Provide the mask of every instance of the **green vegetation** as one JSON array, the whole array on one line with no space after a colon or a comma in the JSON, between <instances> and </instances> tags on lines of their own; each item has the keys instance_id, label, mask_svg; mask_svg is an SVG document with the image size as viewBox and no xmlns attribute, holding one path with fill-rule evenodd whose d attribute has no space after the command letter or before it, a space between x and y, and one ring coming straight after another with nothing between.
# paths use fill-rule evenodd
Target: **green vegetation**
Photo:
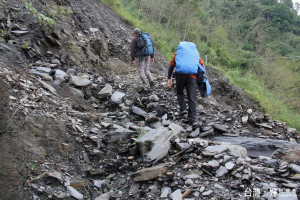
<instances>
[{"instance_id":1,"label":"green vegetation","mask_svg":"<svg viewBox=\"0 0 300 200\"><path fill-rule=\"evenodd\" d=\"M4 36L5 38L6 32L3 30L1 30L0 33L0 42L4 42L5 41Z\"/></svg>"},{"instance_id":2,"label":"green vegetation","mask_svg":"<svg viewBox=\"0 0 300 200\"><path fill-rule=\"evenodd\" d=\"M147 131L142 127L140 129L140 133L136 139L137 140L143 136L143 134L144 136ZM134 145L136 144L136 141L135 141L131 144Z\"/></svg>"},{"instance_id":3,"label":"green vegetation","mask_svg":"<svg viewBox=\"0 0 300 200\"><path fill-rule=\"evenodd\" d=\"M135 27L140 27L142 31L149 32L153 38L159 51L169 60L175 51L179 41L188 40L196 43L201 56L207 55L209 64L215 65L224 70L232 82L254 97L260 103L262 108L274 118L285 122L291 126L300 130L300 62L300 17L296 15L296 11L292 10L292 0L285 0L283 4L273 0L249 0L245 1L239 0L154 0L101 0Z\"/></svg>"},{"instance_id":4,"label":"green vegetation","mask_svg":"<svg viewBox=\"0 0 300 200\"><path fill-rule=\"evenodd\" d=\"M55 25L55 20L62 20L73 13L73 12L71 9L64 6L60 6L49 4L43 7L43 14L36 9L30 1L23 1L27 9L37 17L39 23L47 27L51 27Z\"/></svg>"},{"instance_id":5,"label":"green vegetation","mask_svg":"<svg viewBox=\"0 0 300 200\"><path fill-rule=\"evenodd\" d=\"M28 43L26 42L25 41L22 47L24 50L29 50L30 48Z\"/></svg>"},{"instance_id":6,"label":"green vegetation","mask_svg":"<svg viewBox=\"0 0 300 200\"><path fill-rule=\"evenodd\" d=\"M60 20L67 19L65 18L72 14L73 14L73 13L72 9L71 9L67 7L63 6L51 5L49 4L45 6L43 10L44 10L44 11L47 15L48 16L55 20Z\"/></svg>"},{"instance_id":7,"label":"green vegetation","mask_svg":"<svg viewBox=\"0 0 300 200\"><path fill-rule=\"evenodd\" d=\"M51 18L50 18L45 15L41 13L35 8L33 6L31 2L25 1L24 2L24 3L27 9L37 17L39 22L43 25L49 26L53 26L55 23L55 21Z\"/></svg>"},{"instance_id":8,"label":"green vegetation","mask_svg":"<svg viewBox=\"0 0 300 200\"><path fill-rule=\"evenodd\" d=\"M74 41L68 41L64 44L66 44L66 48L70 50L70 51L75 53L76 52L78 47L77 48L77 43Z\"/></svg>"},{"instance_id":9,"label":"green vegetation","mask_svg":"<svg viewBox=\"0 0 300 200\"><path fill-rule=\"evenodd\" d=\"M258 79L257 76L250 72L243 73L241 69L236 69L230 70L226 69L224 72L233 84L237 85L243 90L247 93L251 95L257 102L259 102L264 111L270 114L273 118L283 120L281 121L287 122L290 126L299 128L300 120L300 114L295 111L287 106L288 105L282 97L282 99L278 98L278 94L273 90L268 90L265 84L263 79Z\"/></svg>"}]
</instances>

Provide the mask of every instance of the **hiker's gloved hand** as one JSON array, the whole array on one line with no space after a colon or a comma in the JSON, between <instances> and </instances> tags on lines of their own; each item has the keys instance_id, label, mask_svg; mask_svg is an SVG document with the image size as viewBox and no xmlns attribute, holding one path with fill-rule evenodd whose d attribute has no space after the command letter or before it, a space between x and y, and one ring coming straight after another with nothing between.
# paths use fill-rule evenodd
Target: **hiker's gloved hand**
<instances>
[{"instance_id":1,"label":"hiker's gloved hand","mask_svg":"<svg viewBox=\"0 0 300 200\"><path fill-rule=\"evenodd\" d=\"M172 86L172 79L168 79L167 84L170 89Z\"/></svg>"}]
</instances>

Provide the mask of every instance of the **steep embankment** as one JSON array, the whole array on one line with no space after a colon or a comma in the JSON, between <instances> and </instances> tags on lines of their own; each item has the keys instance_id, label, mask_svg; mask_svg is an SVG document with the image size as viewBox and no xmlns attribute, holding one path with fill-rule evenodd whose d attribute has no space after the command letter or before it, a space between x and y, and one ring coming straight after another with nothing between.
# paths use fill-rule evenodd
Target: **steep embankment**
<instances>
[{"instance_id":1,"label":"steep embankment","mask_svg":"<svg viewBox=\"0 0 300 200\"><path fill-rule=\"evenodd\" d=\"M5 42L0 44L0 112L0 160L0 199L154 199L172 194L173 198L181 198L183 191L196 199L207 199L218 198L237 199L244 195L246 187L254 186L268 191L270 185L278 188L297 188L299 153L298 145L287 154L287 150L283 150L273 158L249 159L246 155L245 149L239 146L220 146L208 139L219 135L236 136L252 136L271 139L281 139L278 145L287 147L291 142L300 141L296 131L287 127L284 123L275 121L257 110L255 103L237 88L231 86L226 78L212 67L207 67L214 93L209 98L203 99L199 97L198 115L202 125L196 129L182 123L182 117L178 115L175 91L166 89L165 68L168 62L157 52L154 66L156 85L153 90L142 86L134 68L129 65L129 48L132 28L97 0L93 1L59 2L72 9L74 13L64 20L58 20L54 28L41 30L33 15L25 9L23 4L16 0L4 3L4 8L1 12L3 27L6 31ZM156 152L149 157L148 153L155 144L160 144L161 152ZM144 136L135 144L133 139L138 137L142 132L150 139L143 143ZM40 10L47 5L36 1L34 6ZM161 141L150 137L152 133L160 133ZM25 42L30 46L25 49ZM144 156L140 154L147 149ZM159 159L150 160L154 157Z\"/></svg>"}]
</instances>

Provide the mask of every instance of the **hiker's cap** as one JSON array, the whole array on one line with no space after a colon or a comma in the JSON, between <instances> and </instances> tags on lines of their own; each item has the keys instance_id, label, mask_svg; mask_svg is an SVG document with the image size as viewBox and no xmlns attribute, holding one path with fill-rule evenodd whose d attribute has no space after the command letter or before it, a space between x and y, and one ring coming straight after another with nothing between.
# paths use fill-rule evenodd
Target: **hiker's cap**
<instances>
[{"instance_id":1,"label":"hiker's cap","mask_svg":"<svg viewBox=\"0 0 300 200\"><path fill-rule=\"evenodd\" d=\"M135 28L134 31L134 33L140 34L141 32L139 28Z\"/></svg>"}]
</instances>

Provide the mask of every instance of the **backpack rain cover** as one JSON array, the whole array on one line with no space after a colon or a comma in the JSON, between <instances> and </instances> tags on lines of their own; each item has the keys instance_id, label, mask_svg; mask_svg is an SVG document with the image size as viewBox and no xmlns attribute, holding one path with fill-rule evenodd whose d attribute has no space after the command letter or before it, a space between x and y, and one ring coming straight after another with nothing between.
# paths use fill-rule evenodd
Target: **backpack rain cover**
<instances>
[{"instance_id":1,"label":"backpack rain cover","mask_svg":"<svg viewBox=\"0 0 300 200\"><path fill-rule=\"evenodd\" d=\"M191 42L180 42L178 46L177 47L176 58L175 56L176 68L177 68L176 72L180 74L196 74L199 66L200 67L201 66L199 62L200 56L195 44Z\"/></svg>"}]
</instances>

